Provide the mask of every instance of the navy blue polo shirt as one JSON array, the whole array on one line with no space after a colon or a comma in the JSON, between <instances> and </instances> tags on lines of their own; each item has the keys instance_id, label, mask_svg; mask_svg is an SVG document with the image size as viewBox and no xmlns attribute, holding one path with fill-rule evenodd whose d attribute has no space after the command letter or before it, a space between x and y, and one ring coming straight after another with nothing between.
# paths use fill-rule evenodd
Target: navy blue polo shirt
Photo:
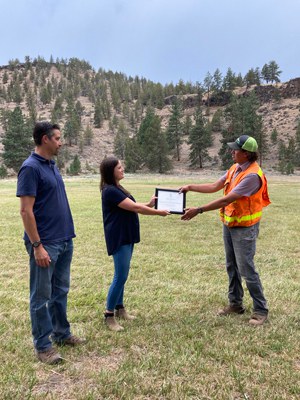
<instances>
[{"instance_id":1,"label":"navy blue polo shirt","mask_svg":"<svg viewBox=\"0 0 300 400\"><path fill-rule=\"evenodd\" d=\"M74 226L72 217L67 197L63 180L53 160L48 160L33 152L24 162L18 174L17 193L17 197L27 196L31 196L35 197L35 202L33 207L33 211L35 216L38 232L42 243L48 243L64 241L75 237ZM29 239L25 231L23 239L27 242Z\"/></svg>"},{"instance_id":2,"label":"navy blue polo shirt","mask_svg":"<svg viewBox=\"0 0 300 400\"><path fill-rule=\"evenodd\" d=\"M130 195L125 194L121 189L113 185L105 185L102 191L102 207L104 230L108 255L112 255L123 245L137 243L140 241L140 231L138 214L134 212L128 211L118 207L118 204L128 197L135 202L135 199Z\"/></svg>"}]
</instances>

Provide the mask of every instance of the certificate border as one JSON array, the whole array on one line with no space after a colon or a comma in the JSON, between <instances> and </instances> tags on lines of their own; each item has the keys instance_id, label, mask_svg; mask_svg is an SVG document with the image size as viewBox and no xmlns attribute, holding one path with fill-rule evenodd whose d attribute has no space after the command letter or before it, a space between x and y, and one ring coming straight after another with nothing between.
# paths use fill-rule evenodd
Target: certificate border
<instances>
[{"instance_id":1,"label":"certificate border","mask_svg":"<svg viewBox=\"0 0 300 400\"><path fill-rule=\"evenodd\" d=\"M183 192L183 211L170 211L171 214L180 214L180 215L184 214L185 211L184 210L186 207L186 194L187 193ZM155 197L158 197L158 192L161 191L170 192L174 192L179 193L179 190L175 189L161 188L156 188L155 191ZM155 199L155 209L157 209L158 199Z\"/></svg>"}]
</instances>

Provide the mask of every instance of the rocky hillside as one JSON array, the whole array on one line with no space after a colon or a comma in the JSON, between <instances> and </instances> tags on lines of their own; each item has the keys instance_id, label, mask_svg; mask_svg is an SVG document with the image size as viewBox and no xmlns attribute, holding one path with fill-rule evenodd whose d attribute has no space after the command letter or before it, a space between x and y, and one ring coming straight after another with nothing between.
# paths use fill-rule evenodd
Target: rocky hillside
<instances>
[{"instance_id":1,"label":"rocky hillside","mask_svg":"<svg viewBox=\"0 0 300 400\"><path fill-rule=\"evenodd\" d=\"M129 135L133 135L137 130L145 112L146 105L151 100L157 114L161 117L163 128L168 125L171 107L176 97L180 97L182 101L185 115L193 116L197 102L196 89L192 87L192 93L179 94L176 86L164 87L142 79L128 77L110 72L101 71L97 73L89 66L76 64L70 69L65 66L47 63L43 65L20 65L13 67L0 67L0 110L2 114L19 106L26 117L30 116L28 94L33 93L36 116L37 120L51 120L56 100L60 97L62 101L62 112L58 121L61 125L63 131L68 118L68 105L71 97L73 102L79 102L81 106L80 120L81 124L79 137L72 143L67 144L68 152L65 169L74 155L78 154L81 162L83 172L91 172L98 171L98 165L104 156L113 153L114 140L120 121L124 122ZM254 90L260 102L259 113L263 117L264 132L270 143L271 132L276 129L279 138L286 142L295 135L300 115L300 77L285 83L248 87L240 87L234 90L238 96L247 96L249 92ZM225 108L229 100L229 94L224 92L209 96L204 94L202 100L203 108L207 118L211 120L216 111ZM180 161L173 160L174 173L183 172L189 170L189 147L186 139L182 147L182 156ZM220 168L216 157L220 148L220 132L213 132L213 146L208 150L213 161L206 164L205 168ZM276 167L278 155L278 147L270 145L270 150L265 161L265 167L271 169ZM97 98L101 99L101 104L107 107L106 111L102 107L101 126L95 128L95 113ZM88 126L92 128L93 136L90 143L84 143L83 136L85 130ZM5 133L3 117L0 121L0 157L3 150L2 141ZM42 96L46 89L50 92L50 97L46 99Z\"/></svg>"}]
</instances>

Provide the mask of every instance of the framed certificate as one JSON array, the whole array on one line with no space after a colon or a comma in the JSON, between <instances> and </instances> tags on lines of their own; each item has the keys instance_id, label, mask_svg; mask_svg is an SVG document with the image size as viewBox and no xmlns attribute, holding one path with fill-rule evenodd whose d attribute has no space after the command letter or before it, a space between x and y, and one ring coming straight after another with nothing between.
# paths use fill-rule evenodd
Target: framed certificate
<instances>
[{"instance_id":1,"label":"framed certificate","mask_svg":"<svg viewBox=\"0 0 300 400\"><path fill-rule=\"evenodd\" d=\"M184 210L186 205L186 193L179 193L179 190L173 189L160 188L156 188L155 191L156 200L155 201L155 208L159 210L167 210L174 214L184 214Z\"/></svg>"}]
</instances>

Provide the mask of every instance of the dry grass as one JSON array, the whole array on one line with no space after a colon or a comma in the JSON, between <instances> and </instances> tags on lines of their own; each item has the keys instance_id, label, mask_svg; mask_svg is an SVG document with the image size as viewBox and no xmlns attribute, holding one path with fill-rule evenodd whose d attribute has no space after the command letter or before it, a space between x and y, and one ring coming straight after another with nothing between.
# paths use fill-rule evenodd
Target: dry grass
<instances>
[{"instance_id":1,"label":"dry grass","mask_svg":"<svg viewBox=\"0 0 300 400\"><path fill-rule=\"evenodd\" d=\"M298 399L300 395L300 323L299 212L300 186L299 177L287 178L269 177L272 205L265 210L258 245L256 261L270 306L270 322L257 330L247 325L251 310L251 300L246 292L245 301L247 311L246 315L223 318L216 317L216 310L226 303L227 277L225 272L221 228L217 212L206 213L187 223L182 222L178 217L140 217L142 240L135 248L130 277L126 289L127 306L139 317L131 323L126 323L124 332L117 334L106 331L102 319L106 294L112 275L112 260L107 256L103 236L100 199L97 179L74 179L65 181L76 227L75 251L72 269L72 284L69 299L69 317L74 333L88 338L87 344L76 349L62 348L65 363L59 366L47 366L36 361L32 349L28 308L28 261L22 242L22 226L18 211L19 203L15 196L15 180L0 181L1 196L0 203L1 222L0 321L1 350L0 359L0 399L67 399L71 400L102 399L199 399L235 400ZM157 185L175 187L196 179L194 177L154 176L136 176L127 178L124 184L134 195L138 201L146 201ZM187 194L188 205L198 205L217 195Z\"/></svg>"}]
</instances>

